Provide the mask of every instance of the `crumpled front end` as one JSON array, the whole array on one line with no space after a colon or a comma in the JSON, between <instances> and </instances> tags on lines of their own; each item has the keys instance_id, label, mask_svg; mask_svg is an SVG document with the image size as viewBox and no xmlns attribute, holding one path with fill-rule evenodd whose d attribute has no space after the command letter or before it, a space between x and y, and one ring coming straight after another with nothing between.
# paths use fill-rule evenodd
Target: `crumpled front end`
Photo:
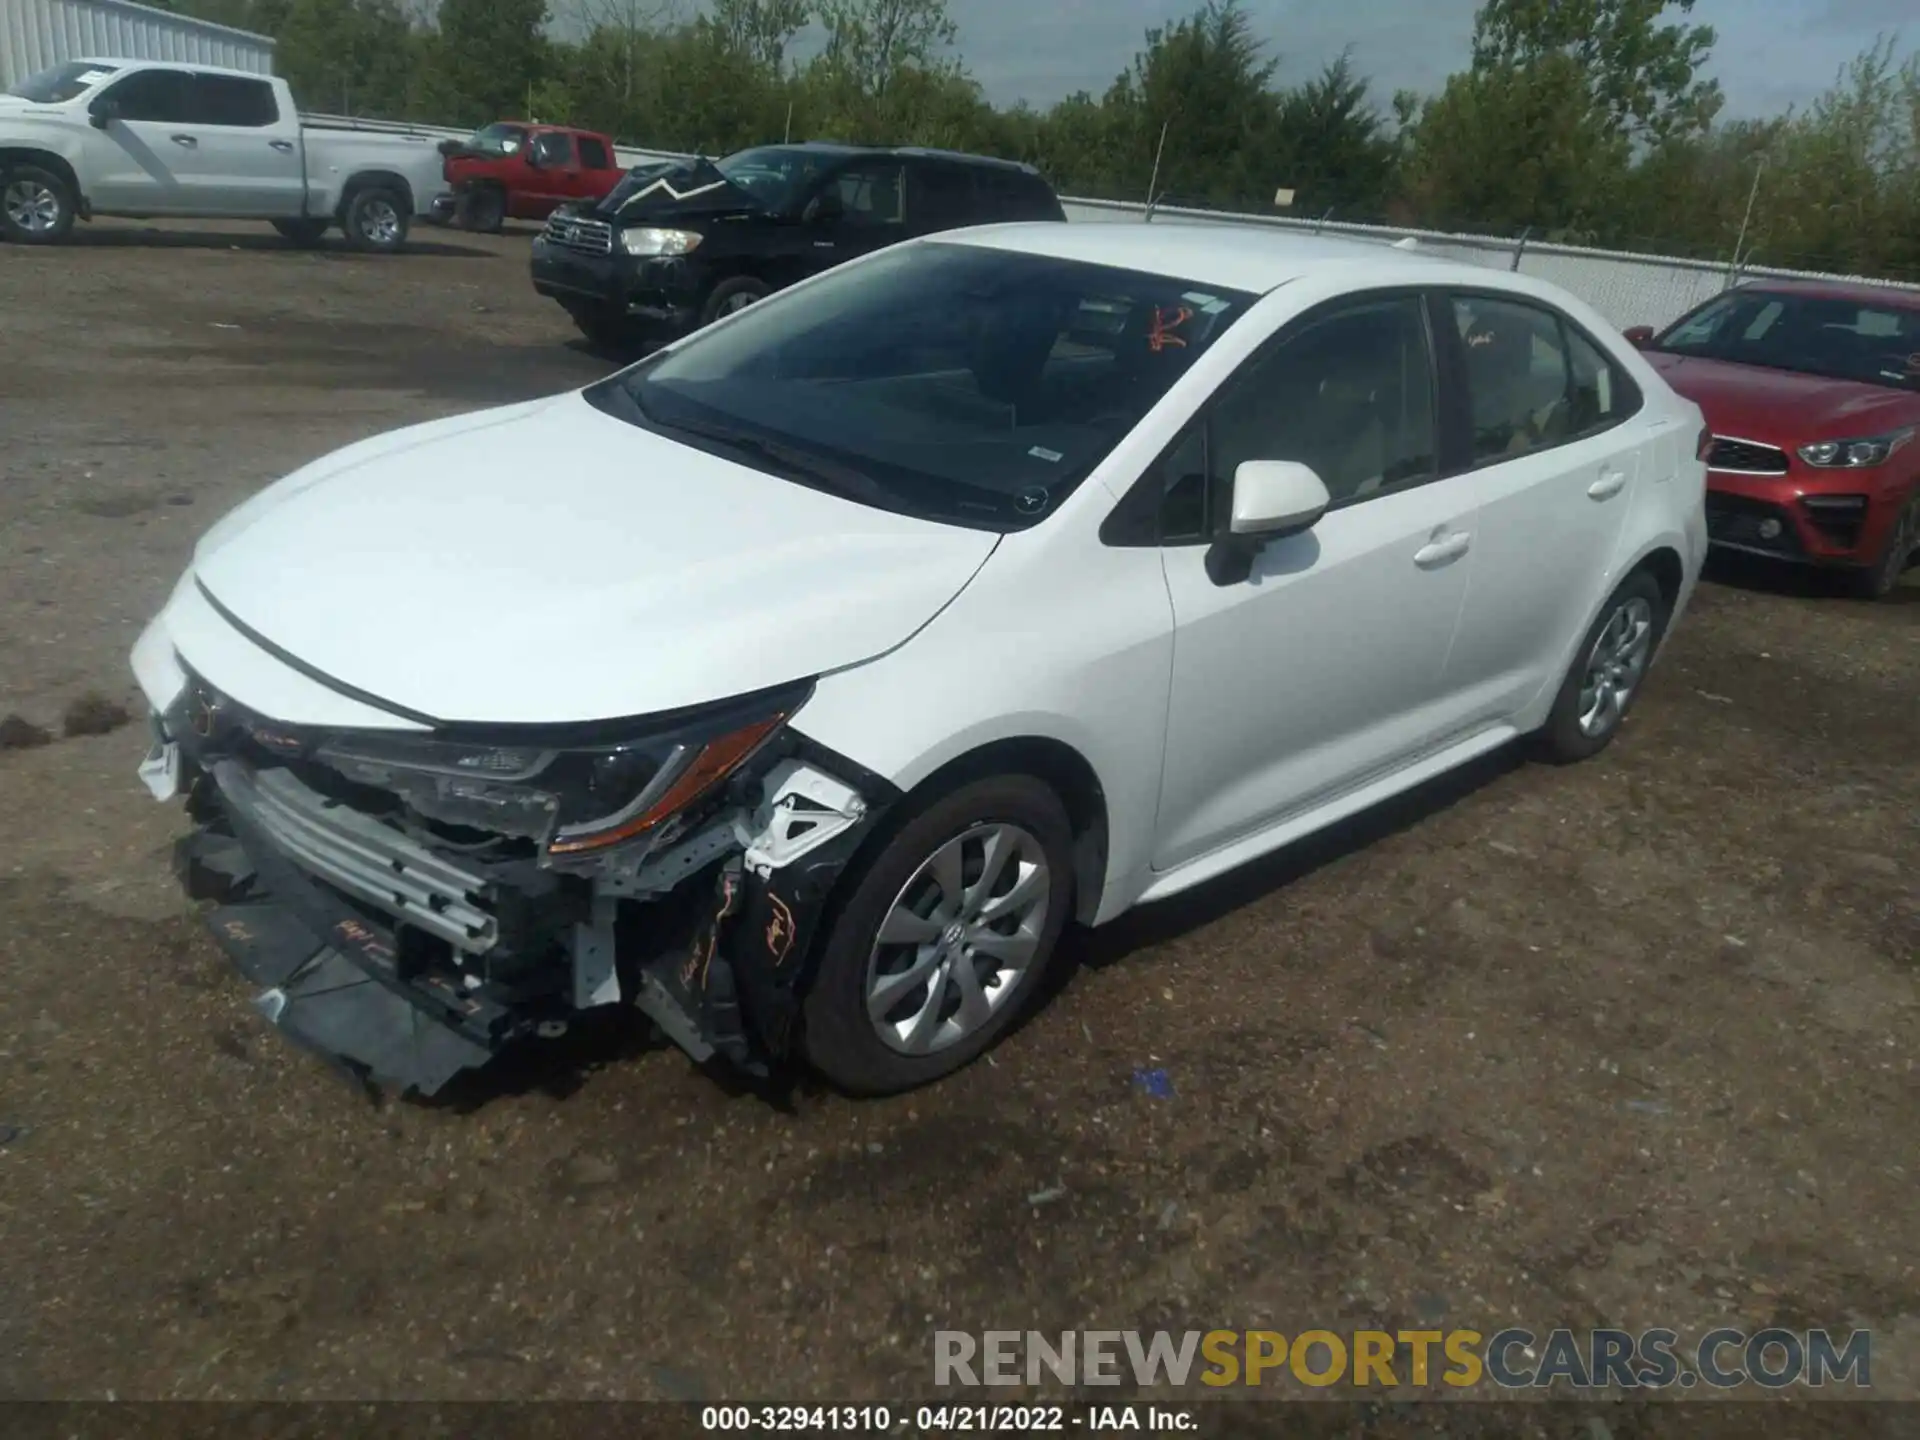
<instances>
[{"instance_id":1,"label":"crumpled front end","mask_svg":"<svg viewBox=\"0 0 1920 1440\"><path fill-rule=\"evenodd\" d=\"M786 724L811 691L802 684L699 710L562 732L525 729L376 732L293 726L259 715L189 672L179 694L153 719L154 743L141 775L159 798L184 795L195 829L177 844L176 867L191 896L211 902L212 934L258 991L254 1006L284 1033L361 1079L431 1097L456 1076L533 1037L559 1035L583 1012L632 1003L699 1062L715 1056L762 1075L789 1052L816 924L841 872L894 797L886 783L814 745Z\"/></svg>"}]
</instances>

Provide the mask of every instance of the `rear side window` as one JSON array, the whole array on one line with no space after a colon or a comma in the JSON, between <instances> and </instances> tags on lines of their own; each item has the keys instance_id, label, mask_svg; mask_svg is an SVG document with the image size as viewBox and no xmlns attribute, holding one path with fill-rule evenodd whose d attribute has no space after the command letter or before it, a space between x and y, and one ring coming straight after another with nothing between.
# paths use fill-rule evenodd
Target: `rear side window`
<instances>
[{"instance_id":1,"label":"rear side window","mask_svg":"<svg viewBox=\"0 0 1920 1440\"><path fill-rule=\"evenodd\" d=\"M1631 379L1594 344L1556 311L1529 302L1484 296L1454 296L1451 301L1463 347L1472 418L1474 464L1495 464L1554 447L1613 426L1637 411L1642 400Z\"/></svg>"},{"instance_id":2,"label":"rear side window","mask_svg":"<svg viewBox=\"0 0 1920 1440\"><path fill-rule=\"evenodd\" d=\"M190 77L182 71L154 69L133 72L104 91L101 99L116 106L116 118L130 122L172 123L191 123Z\"/></svg>"},{"instance_id":3,"label":"rear side window","mask_svg":"<svg viewBox=\"0 0 1920 1440\"><path fill-rule=\"evenodd\" d=\"M580 136L578 142L582 167L593 169L612 169L612 161L607 148L603 141L595 137Z\"/></svg>"},{"instance_id":4,"label":"rear side window","mask_svg":"<svg viewBox=\"0 0 1920 1440\"><path fill-rule=\"evenodd\" d=\"M975 174L982 220L1029 220L1057 218L1059 204L1043 180L1022 171L995 167L981 167Z\"/></svg>"},{"instance_id":5,"label":"rear side window","mask_svg":"<svg viewBox=\"0 0 1920 1440\"><path fill-rule=\"evenodd\" d=\"M960 165L929 162L914 166L909 201L910 219L917 229L929 232L971 225L985 219L975 201L973 176Z\"/></svg>"},{"instance_id":6,"label":"rear side window","mask_svg":"<svg viewBox=\"0 0 1920 1440\"><path fill-rule=\"evenodd\" d=\"M271 84L265 81L205 74L192 77L192 123L240 128L262 128L275 124L279 118L277 101Z\"/></svg>"}]
</instances>

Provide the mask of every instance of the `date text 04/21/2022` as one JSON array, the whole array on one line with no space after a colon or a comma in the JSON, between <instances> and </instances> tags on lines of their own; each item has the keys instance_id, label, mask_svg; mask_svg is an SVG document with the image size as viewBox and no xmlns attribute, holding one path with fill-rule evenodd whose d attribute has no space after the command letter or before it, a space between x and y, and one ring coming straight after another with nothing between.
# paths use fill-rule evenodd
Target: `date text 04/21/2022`
<instances>
[{"instance_id":1,"label":"date text 04/21/2022","mask_svg":"<svg viewBox=\"0 0 1920 1440\"><path fill-rule=\"evenodd\" d=\"M1119 1404L1083 1407L956 1405L924 1406L897 1415L886 1406L706 1406L701 1412L701 1429L710 1432L834 1432L879 1434L908 1429L920 1434L1021 1433L1081 1433L1102 1434L1136 1431L1178 1433L1194 1431L1197 1423L1191 1410L1165 1406Z\"/></svg>"}]
</instances>

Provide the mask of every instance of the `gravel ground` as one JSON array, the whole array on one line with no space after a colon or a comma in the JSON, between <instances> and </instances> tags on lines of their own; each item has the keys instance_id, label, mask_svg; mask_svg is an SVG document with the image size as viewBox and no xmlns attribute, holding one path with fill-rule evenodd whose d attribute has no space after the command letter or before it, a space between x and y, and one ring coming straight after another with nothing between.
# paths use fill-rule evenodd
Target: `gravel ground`
<instances>
[{"instance_id":1,"label":"gravel ground","mask_svg":"<svg viewBox=\"0 0 1920 1440\"><path fill-rule=\"evenodd\" d=\"M1062 992L988 1062L915 1097L865 1104L803 1089L785 1105L737 1092L622 1031L582 1036L495 1076L455 1105L369 1104L265 1030L168 876L164 850L184 821L137 788L138 724L64 738L68 707L88 731L138 707L124 656L207 524L257 486L343 443L402 423L577 386L609 368L525 282L525 234L483 239L428 231L420 252L389 260L288 250L268 233L96 225L59 251L1 250L0 707L56 734L0 761L0 1397L858 1399L927 1393L934 1328L1379 1328L1872 1326L1877 1393L1920 1398L1920 1118L1915 1109L1920 578L1877 608L1773 571L1714 572L1620 743L1595 764L1560 771L1501 757L1227 882L1077 938ZM1139 1068L1166 1070L1170 1095L1133 1084Z\"/></svg>"}]
</instances>

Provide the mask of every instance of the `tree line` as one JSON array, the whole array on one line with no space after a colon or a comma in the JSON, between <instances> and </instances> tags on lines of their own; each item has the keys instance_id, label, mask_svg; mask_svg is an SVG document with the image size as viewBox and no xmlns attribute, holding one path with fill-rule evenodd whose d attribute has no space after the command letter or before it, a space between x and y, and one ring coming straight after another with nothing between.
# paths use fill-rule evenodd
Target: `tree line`
<instances>
[{"instance_id":1,"label":"tree line","mask_svg":"<svg viewBox=\"0 0 1920 1440\"><path fill-rule=\"evenodd\" d=\"M1857 57L1812 104L1769 119L1726 121L1720 87L1706 73L1717 36L1692 18L1693 0L1486 0L1476 16L1469 64L1433 96L1401 92L1382 101L1346 56L1297 86L1276 83L1280 37L1262 35L1239 0L1207 0L1185 17L1146 32L1135 59L1102 93L1078 92L1048 107L992 105L967 69L947 0L706 0L556 0L396 0L158 0L170 8L277 37L278 67L307 109L461 126L518 117L589 126L639 146L715 154L788 137L943 146L1029 160L1066 194L1187 205L1274 213L1278 191L1293 191L1289 213L1609 246L1751 263L1920 279L1920 58L1885 38Z\"/></svg>"}]
</instances>

